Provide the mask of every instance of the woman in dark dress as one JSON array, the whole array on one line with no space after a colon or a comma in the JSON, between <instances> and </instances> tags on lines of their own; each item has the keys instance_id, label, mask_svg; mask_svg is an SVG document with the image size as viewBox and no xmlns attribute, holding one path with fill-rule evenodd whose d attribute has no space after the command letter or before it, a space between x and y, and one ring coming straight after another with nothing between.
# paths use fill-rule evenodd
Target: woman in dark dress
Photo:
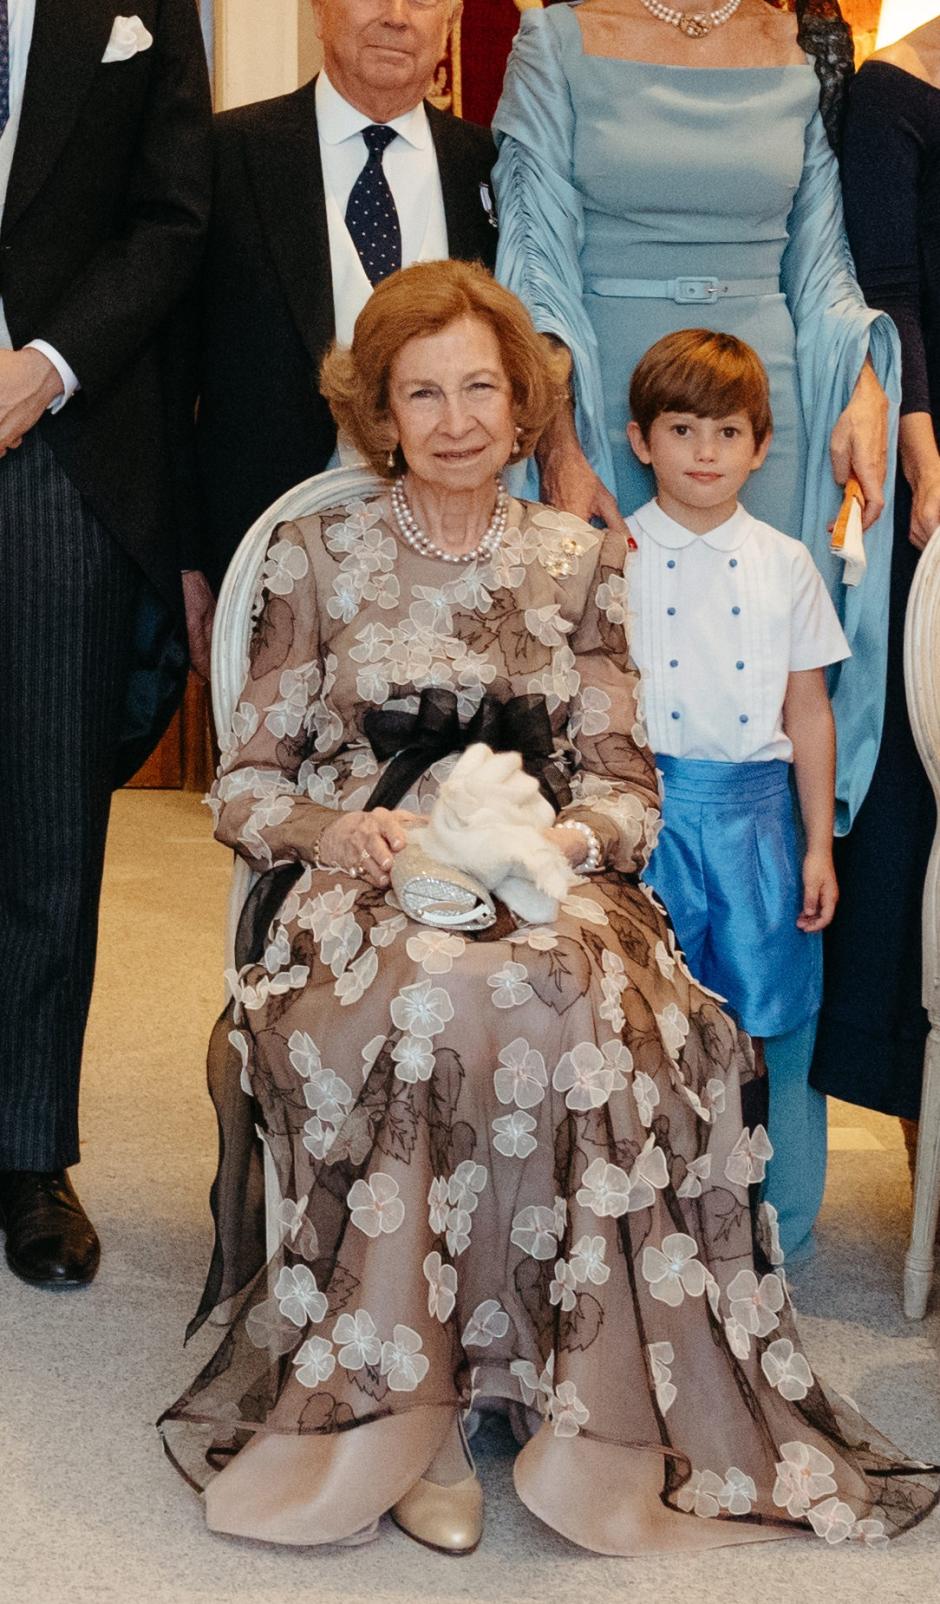
<instances>
[{"instance_id":1,"label":"woman in dark dress","mask_svg":"<svg viewBox=\"0 0 940 1604\"><path fill-rule=\"evenodd\" d=\"M891 584L886 714L881 747L871 786L850 834L835 844L841 903L825 947L825 991L812 1077L816 1089L900 1118L906 1123L918 1117L927 1018L921 1002L921 901L936 812L931 789L915 748L906 710L903 671L903 636L906 605L918 558L940 523L940 462L934 420L940 418L940 17L874 57L862 67L849 93L842 171L846 221L862 287L871 306L890 312L902 336L903 392Z\"/></svg>"}]
</instances>

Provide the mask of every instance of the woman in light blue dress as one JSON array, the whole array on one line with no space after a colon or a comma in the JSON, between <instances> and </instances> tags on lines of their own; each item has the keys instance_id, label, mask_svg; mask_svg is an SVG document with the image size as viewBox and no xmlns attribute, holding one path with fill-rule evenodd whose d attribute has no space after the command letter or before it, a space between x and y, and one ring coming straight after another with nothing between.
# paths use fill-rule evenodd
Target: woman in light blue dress
<instances>
[{"instance_id":1,"label":"woman in light blue dress","mask_svg":"<svg viewBox=\"0 0 940 1604\"><path fill-rule=\"evenodd\" d=\"M838 730L837 829L845 833L865 794L879 745L883 707L892 520L882 495L887 449L893 449L899 391L897 339L891 320L867 309L858 286L843 227L837 163L832 147L839 121L841 84L851 69L851 41L834 0L798 7L798 20L760 0L703 14L706 28L692 37L644 0L591 0L524 12L494 125L501 148L494 177L501 221L497 275L527 302L538 326L564 343L573 355L572 414L543 446L541 498L613 522L651 497L653 485L626 443L627 389L632 368L650 344L668 331L694 325L732 332L755 347L769 371L776 433L770 455L743 495L749 512L807 543L830 590L853 654L833 675L831 691ZM782 1240L791 1253L806 1241L821 1200L826 1160L825 1101L806 1086L815 1024L768 1043L771 1139L778 1145L767 1193L779 1210ZM855 590L842 584L842 563L830 555L828 532L850 467L865 490L867 574Z\"/></svg>"}]
</instances>

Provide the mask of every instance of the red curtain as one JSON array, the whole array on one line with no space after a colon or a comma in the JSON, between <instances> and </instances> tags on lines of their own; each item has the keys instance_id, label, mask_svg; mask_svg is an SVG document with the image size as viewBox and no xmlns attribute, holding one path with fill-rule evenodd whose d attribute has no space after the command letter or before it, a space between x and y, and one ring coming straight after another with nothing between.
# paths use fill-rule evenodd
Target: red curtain
<instances>
[{"instance_id":1,"label":"red curtain","mask_svg":"<svg viewBox=\"0 0 940 1604\"><path fill-rule=\"evenodd\" d=\"M468 120L489 126L499 98L506 61L519 23L520 12L514 0L464 0L460 29L460 47L459 112Z\"/></svg>"}]
</instances>

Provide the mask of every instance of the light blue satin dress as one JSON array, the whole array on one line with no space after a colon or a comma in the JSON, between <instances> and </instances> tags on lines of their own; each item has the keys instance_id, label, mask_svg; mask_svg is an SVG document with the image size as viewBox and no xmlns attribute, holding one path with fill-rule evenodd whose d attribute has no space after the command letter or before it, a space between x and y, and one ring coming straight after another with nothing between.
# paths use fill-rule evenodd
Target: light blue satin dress
<instances>
[{"instance_id":1,"label":"light blue satin dress","mask_svg":"<svg viewBox=\"0 0 940 1604\"><path fill-rule=\"evenodd\" d=\"M766 463L741 494L749 512L807 543L831 594L853 655L833 672L830 688L838 727L837 830L845 833L867 790L881 738L891 544L890 507L866 537L868 574L854 591L842 584L842 563L829 553L828 527L841 501L828 461L831 430L848 399L867 354L894 404L894 428L900 392L898 338L889 317L870 311L861 296L844 231L838 171L818 110L818 82L813 67L705 69L664 66L585 54L575 6L557 4L523 13L494 126L500 149L494 175L500 222L497 276L526 302L539 328L558 335L572 351L578 433L589 460L628 513L653 493L648 471L634 459L625 440L629 375L644 350L669 330L699 326L733 332L755 347L769 371L776 434ZM624 296L615 287L624 280L669 282L682 278L753 287L754 292L693 301Z\"/></svg>"},{"instance_id":2,"label":"light blue satin dress","mask_svg":"<svg viewBox=\"0 0 940 1604\"><path fill-rule=\"evenodd\" d=\"M776 434L766 463L741 494L749 512L807 543L827 584L853 655L832 672L830 686L838 732L837 830L847 831L868 787L880 743L886 662L891 506L865 538L869 570L856 590L842 585L842 564L829 553L828 529L841 501L829 462L829 438L868 355L892 403L892 451L900 392L898 339L891 320L868 309L858 287L843 224L838 170L818 110L818 82L812 65L747 69L688 69L586 54L574 6L524 11L493 126L500 149L494 175L500 222L497 276L526 302L539 329L557 335L572 351L576 423L585 454L627 514L649 498L654 487L625 442L629 378L638 359L655 340L671 330L701 326L734 333L756 348L769 373ZM816 1022L767 1043L771 1096L770 1127L777 1154L771 1166L767 1193L779 1210L783 1246L792 1251L806 1238L821 1200L826 1160L825 1103L806 1086ZM673 298L624 293L624 282L671 283ZM738 293L710 298L709 282L730 284ZM538 495L537 475L530 464L526 493Z\"/></svg>"}]
</instances>

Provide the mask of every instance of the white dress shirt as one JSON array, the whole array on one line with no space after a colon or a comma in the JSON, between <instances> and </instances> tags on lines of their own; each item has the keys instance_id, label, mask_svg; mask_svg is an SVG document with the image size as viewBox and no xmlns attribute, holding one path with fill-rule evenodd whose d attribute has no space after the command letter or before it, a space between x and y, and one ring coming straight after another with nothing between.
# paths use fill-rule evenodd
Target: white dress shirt
<instances>
[{"instance_id":1,"label":"white dress shirt","mask_svg":"<svg viewBox=\"0 0 940 1604\"><path fill-rule=\"evenodd\" d=\"M350 193L369 155L361 132L373 122L344 99L330 81L325 71L321 71L316 81L316 112L329 234L333 294L337 340L345 346L351 342L355 320L373 291L344 220ZM424 104L420 104L387 124L399 137L391 141L383 157L383 168L397 208L401 228L402 264L447 258L448 246L443 197L435 150Z\"/></svg>"},{"instance_id":2,"label":"white dress shirt","mask_svg":"<svg viewBox=\"0 0 940 1604\"><path fill-rule=\"evenodd\" d=\"M793 748L783 729L782 712L789 672L827 666L851 656L834 608L809 551L800 542L753 518L740 504L727 522L701 536L679 525L653 499L627 520L639 548L627 560L633 655L641 671L643 708L650 744L654 752L685 758L737 762L792 760Z\"/></svg>"},{"instance_id":3,"label":"white dress shirt","mask_svg":"<svg viewBox=\"0 0 940 1604\"><path fill-rule=\"evenodd\" d=\"M9 119L0 137L0 224L2 219L22 108L29 54L32 38L36 0L8 0L10 77L9 92ZM65 391L50 404L49 411L57 411L77 390L79 382L71 368L54 348L41 339L34 339L28 344L43 353L58 371ZM0 348L12 349L12 342L0 298Z\"/></svg>"}]
</instances>

